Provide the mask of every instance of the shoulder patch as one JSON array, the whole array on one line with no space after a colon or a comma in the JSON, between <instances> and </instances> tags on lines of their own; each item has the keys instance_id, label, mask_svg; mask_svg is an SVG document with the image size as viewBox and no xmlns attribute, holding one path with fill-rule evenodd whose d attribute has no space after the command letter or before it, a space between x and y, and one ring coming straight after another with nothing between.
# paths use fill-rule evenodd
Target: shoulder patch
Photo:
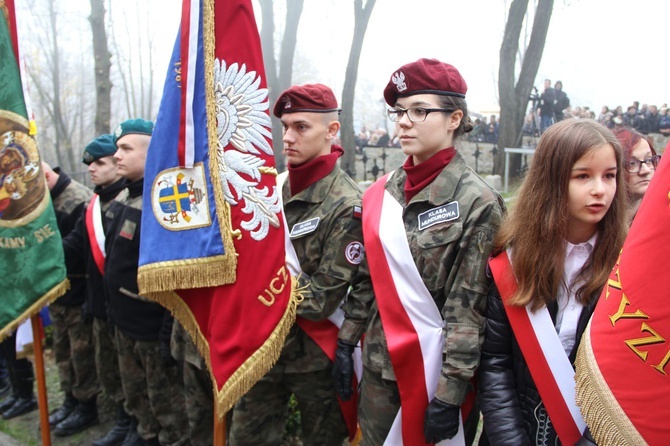
<instances>
[{"instance_id":1,"label":"shoulder patch","mask_svg":"<svg viewBox=\"0 0 670 446\"><path fill-rule=\"evenodd\" d=\"M353 265L359 265L363 259L364 253L364 248L361 242L357 241L353 241L348 244L345 248L345 257L348 262Z\"/></svg>"},{"instance_id":2,"label":"shoulder patch","mask_svg":"<svg viewBox=\"0 0 670 446\"><path fill-rule=\"evenodd\" d=\"M361 206L354 206L353 209L352 217L357 219L361 219L362 217L362 210Z\"/></svg>"}]
</instances>

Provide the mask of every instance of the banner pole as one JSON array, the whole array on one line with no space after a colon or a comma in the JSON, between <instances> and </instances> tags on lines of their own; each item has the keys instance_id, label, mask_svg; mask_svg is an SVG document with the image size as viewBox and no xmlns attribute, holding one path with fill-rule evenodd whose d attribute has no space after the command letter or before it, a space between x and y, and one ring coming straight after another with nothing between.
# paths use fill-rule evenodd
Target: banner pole
<instances>
[{"instance_id":1,"label":"banner pole","mask_svg":"<svg viewBox=\"0 0 670 446\"><path fill-rule=\"evenodd\" d=\"M226 428L226 416L221 417L221 421L220 421L217 413L216 404L214 404L214 415L213 419L214 423L214 433L213 431L214 440L213 442L214 446L225 446L226 442L225 436Z\"/></svg>"},{"instance_id":2,"label":"banner pole","mask_svg":"<svg viewBox=\"0 0 670 446\"><path fill-rule=\"evenodd\" d=\"M48 412L49 414L46 386L45 372L43 352L42 342L43 336L43 329L41 319L39 314L31 317L32 328L33 332L33 343L35 362L37 388L38 392L38 402L40 415L40 419L42 446L51 446L50 426L48 420Z\"/></svg>"}]
</instances>

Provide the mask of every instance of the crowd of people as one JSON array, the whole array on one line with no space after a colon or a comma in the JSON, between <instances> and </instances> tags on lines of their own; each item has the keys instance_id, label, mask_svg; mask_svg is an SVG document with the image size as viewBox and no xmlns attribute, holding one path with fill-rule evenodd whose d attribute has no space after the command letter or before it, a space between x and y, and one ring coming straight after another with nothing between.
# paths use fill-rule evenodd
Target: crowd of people
<instances>
[{"instance_id":1,"label":"crowd of people","mask_svg":"<svg viewBox=\"0 0 670 446\"><path fill-rule=\"evenodd\" d=\"M528 173L509 212L501 195L468 166L454 144L474 131L486 139L497 138L497 120L471 123L466 100L467 84L455 66L433 59L420 59L395 69L383 92L396 133L391 139L386 131L359 135L361 145L398 143L407 157L404 165L375 182L365 193L336 164L343 151L337 143L339 106L330 87L320 84L295 85L280 94L272 112L281 121L288 172L278 180L287 226L309 228L292 237L289 255L302 270L298 278L303 298L277 364L236 403L230 418L228 445L281 445L291 394L298 400L303 445L340 445L353 435L347 403L357 406L362 445L438 443L451 437L460 444L473 444L482 413L484 422L480 445L596 444L587 427L568 439L559 427L576 421L556 418L556 405L579 410L566 394L549 398L544 390L552 381L573 383L575 356L587 324L660 159L644 132L632 125L611 130L594 119L558 119L558 107L565 117L570 101L561 95L562 83L545 82L544 102L553 94L551 110L539 108L542 135ZM97 136L82 153L95 188L92 192L58 169L42 164L57 215L72 289L49 307L54 325L54 349L64 400L48 419L56 435L69 436L98 423L96 400L102 391L118 406L115 426L93 446L212 445L213 395L209 372L188 334L166 309L138 294L137 275L145 161L154 123L140 119L122 121L114 134ZM525 339L547 335L559 349L541 353L556 357L561 366L539 372L537 351L527 350ZM340 310L343 317L336 337L300 321L323 322ZM11 384L17 397L33 379L16 363ZM534 327L522 324L526 309L537 316ZM328 351L316 340L330 335L334 351ZM362 374L356 374L356 357L362 360ZM24 411L34 410L34 395Z\"/></svg>"}]
</instances>

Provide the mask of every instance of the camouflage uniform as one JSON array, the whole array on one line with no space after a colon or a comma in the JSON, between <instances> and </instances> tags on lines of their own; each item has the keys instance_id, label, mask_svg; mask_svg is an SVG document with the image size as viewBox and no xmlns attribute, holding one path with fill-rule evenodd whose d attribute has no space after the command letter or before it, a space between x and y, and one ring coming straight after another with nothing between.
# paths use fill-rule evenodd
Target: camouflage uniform
<instances>
[{"instance_id":1,"label":"camouflage uniform","mask_svg":"<svg viewBox=\"0 0 670 446\"><path fill-rule=\"evenodd\" d=\"M171 342L171 351L174 358L183 363L183 377L185 405L188 421L191 446L209 446L213 444L213 387L209 372L205 362L188 334L181 324L175 323L173 327Z\"/></svg>"},{"instance_id":2,"label":"camouflage uniform","mask_svg":"<svg viewBox=\"0 0 670 446\"><path fill-rule=\"evenodd\" d=\"M54 303L50 305L49 310L53 325L53 344L54 354L58 369L61 389L66 393L70 393L79 401L88 401L95 397L99 392L94 359L94 347L92 333L92 321L82 316L82 307L84 303L86 289L84 256L79 254L66 257L68 276L72 288ZM59 177L51 192L61 236L65 236L73 230L86 204L92 195L92 190L73 180L56 168Z\"/></svg>"},{"instance_id":3,"label":"camouflage uniform","mask_svg":"<svg viewBox=\"0 0 670 446\"><path fill-rule=\"evenodd\" d=\"M447 403L460 406L463 402L471 379L478 365L484 333L484 314L487 290L491 282L486 273L486 264L491 251L493 238L501 222L504 204L500 196L466 165L461 155L457 155L432 182L412 198L409 204L405 203L404 185L407 177L404 169L398 169L384 187L404 207L403 220L411 253L425 285L432 296L446 323L444 330L445 341L443 353L444 359L435 397ZM359 419L363 435L363 444L380 444L386 437L399 407L399 400L395 374L390 359L383 327L376 301L362 301L356 295L344 305L346 318L338 337L353 342L358 341L365 330L366 334L363 353L364 376L359 407ZM458 202L460 215L459 219L430 226L422 230L418 228L419 214L451 202ZM392 405L395 410L379 410ZM371 374L376 376L365 381Z\"/></svg>"},{"instance_id":4,"label":"camouflage uniform","mask_svg":"<svg viewBox=\"0 0 670 446\"><path fill-rule=\"evenodd\" d=\"M105 214L106 224L106 236L105 289L109 305L108 322L116 327L115 336L122 386L128 412L138 419L137 433L145 440L151 440L157 437L161 445L182 445L188 442L186 418L184 414L183 388L176 364L164 364L160 351L160 345L165 335L168 342L172 329L172 318L168 311L156 303L138 294L137 275L143 188L143 179L127 184L128 196L112 202Z\"/></svg>"},{"instance_id":5,"label":"camouflage uniform","mask_svg":"<svg viewBox=\"0 0 670 446\"><path fill-rule=\"evenodd\" d=\"M118 404L124 401L119 368L118 357L114 338L110 333L110 331L107 320L95 317L93 321L93 334L95 342L95 363L98 377L107 397Z\"/></svg>"},{"instance_id":6,"label":"camouflage uniform","mask_svg":"<svg viewBox=\"0 0 670 446\"><path fill-rule=\"evenodd\" d=\"M243 445L280 444L288 412L288 403L291 393L295 394L301 414L303 441L305 445L341 445L348 432L335 395L331 376L332 362L313 340L296 323L290 331L277 364L235 406L230 438L232 446ZM304 299L298 308L298 316L315 321L324 320L334 312L345 297L358 268L358 258L353 262L347 258L347 249L357 246L361 247L362 231L360 218L361 192L357 185L339 168L335 167L329 174L292 197L288 180L283 187L283 203L289 230L295 229L297 224L319 220L298 237L291 238L304 275L299 279Z\"/></svg>"}]
</instances>

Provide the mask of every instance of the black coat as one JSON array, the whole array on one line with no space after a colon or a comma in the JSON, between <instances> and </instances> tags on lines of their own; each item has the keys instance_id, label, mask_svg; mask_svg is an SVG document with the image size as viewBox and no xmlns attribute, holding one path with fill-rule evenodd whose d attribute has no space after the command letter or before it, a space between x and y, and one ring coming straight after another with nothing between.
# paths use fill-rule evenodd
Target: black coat
<instances>
[{"instance_id":1,"label":"black coat","mask_svg":"<svg viewBox=\"0 0 670 446\"><path fill-rule=\"evenodd\" d=\"M548 419L538 391L511 327L498 290L494 283L489 291L486 312L486 331L478 374L481 410L484 417L484 430L491 445L557 445L561 444L552 425L540 420ZM580 340L594 309L596 298L593 303L584 306L578 322L574 347L569 356L573 367ZM549 311L554 322L557 312L557 303L549 304Z\"/></svg>"}]
</instances>

